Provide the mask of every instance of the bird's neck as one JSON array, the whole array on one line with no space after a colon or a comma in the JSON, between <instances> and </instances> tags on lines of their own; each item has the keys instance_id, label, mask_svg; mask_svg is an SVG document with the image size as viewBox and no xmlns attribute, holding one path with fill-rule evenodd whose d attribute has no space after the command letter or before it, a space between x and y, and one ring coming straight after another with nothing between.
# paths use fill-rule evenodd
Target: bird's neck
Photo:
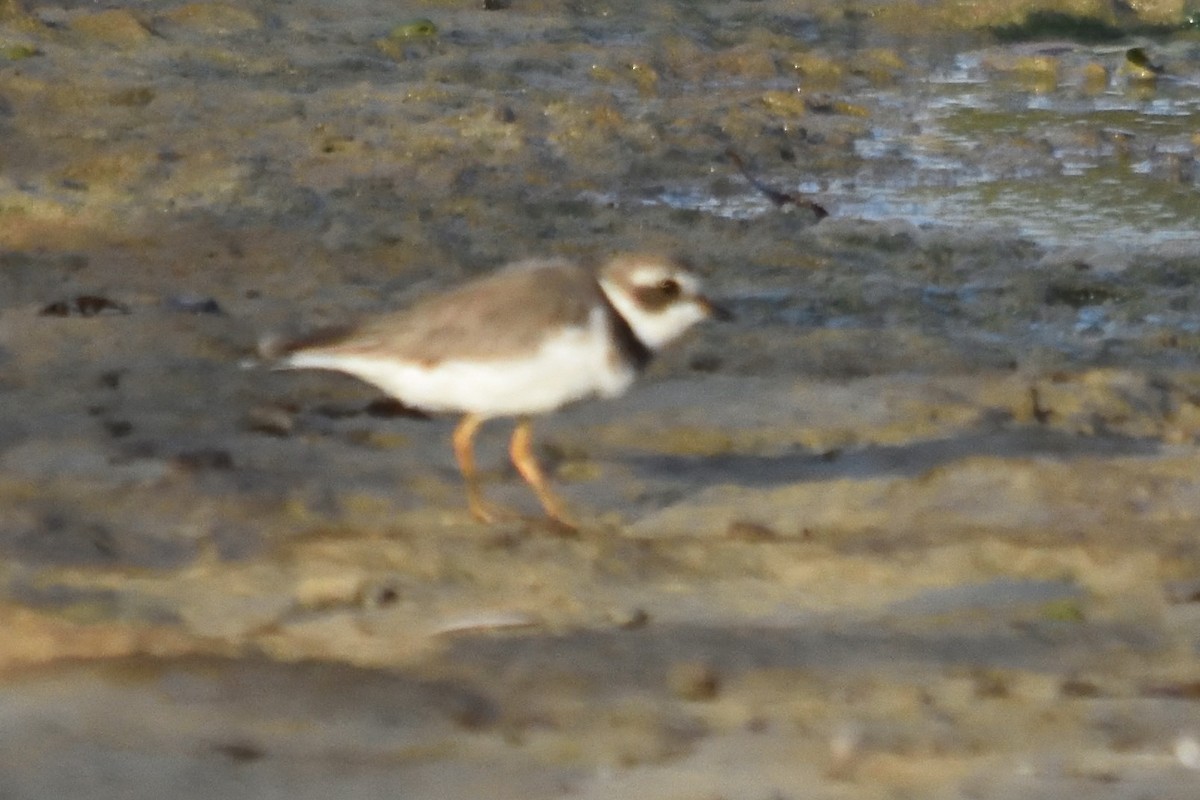
<instances>
[{"instance_id":1,"label":"bird's neck","mask_svg":"<svg viewBox=\"0 0 1200 800\"><path fill-rule=\"evenodd\" d=\"M599 293L603 299L608 315L612 333L618 350L623 358L634 366L639 371L646 367L654 355L654 350L638 337L634 329L613 303L608 294L603 290Z\"/></svg>"}]
</instances>

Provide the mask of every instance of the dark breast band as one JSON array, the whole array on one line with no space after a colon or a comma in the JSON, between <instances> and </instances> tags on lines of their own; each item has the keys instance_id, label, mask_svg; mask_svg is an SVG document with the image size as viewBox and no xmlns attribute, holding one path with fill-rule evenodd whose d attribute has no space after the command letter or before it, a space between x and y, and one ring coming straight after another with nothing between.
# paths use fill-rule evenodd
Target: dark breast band
<instances>
[{"instance_id":1,"label":"dark breast band","mask_svg":"<svg viewBox=\"0 0 1200 800\"><path fill-rule=\"evenodd\" d=\"M637 336L630 325L612 304L604 292L599 292L607 311L612 333L618 351L623 360L631 363L639 373L647 366L653 355L653 351L641 340Z\"/></svg>"}]
</instances>

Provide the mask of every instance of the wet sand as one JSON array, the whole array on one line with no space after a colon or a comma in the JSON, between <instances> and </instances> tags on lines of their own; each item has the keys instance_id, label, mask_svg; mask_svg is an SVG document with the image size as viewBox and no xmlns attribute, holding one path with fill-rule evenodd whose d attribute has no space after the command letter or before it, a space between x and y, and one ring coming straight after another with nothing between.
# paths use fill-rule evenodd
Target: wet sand
<instances>
[{"instance_id":1,"label":"wet sand","mask_svg":"<svg viewBox=\"0 0 1200 800\"><path fill-rule=\"evenodd\" d=\"M0 799L117 797L1058 798L1195 798L1200 766L1200 379L1196 308L1190 83L1199 72L1186 30L1151 41L1170 72L1151 87L1121 71L1125 41L1064 47L999 43L978 26L1008 22L993 6L970 28L938 4L872 12L820 3L542 4L517 0L503 8L364 2L344 4L0 5ZM639 247L681 249L738 319L705 326L660 359L624 399L580 405L537 422L538 451L584 526L570 537L538 521L536 502L504 460L507 423L490 423L479 437L490 495L529 517L490 527L470 521L447 439L454 421L393 414L370 388L338 375L273 373L254 358L263 334L311 329L402 304L528 253L586 256ZM766 183L827 205L831 218L769 203L723 155L732 146ZM1084 189L1075 230L1060 187ZM924 203L946 162L944 206Z\"/></svg>"}]
</instances>

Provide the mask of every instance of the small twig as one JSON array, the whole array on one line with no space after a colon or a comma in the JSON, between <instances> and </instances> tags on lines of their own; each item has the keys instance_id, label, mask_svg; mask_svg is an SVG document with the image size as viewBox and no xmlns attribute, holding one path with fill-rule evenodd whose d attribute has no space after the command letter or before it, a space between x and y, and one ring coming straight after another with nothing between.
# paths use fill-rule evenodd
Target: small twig
<instances>
[{"instance_id":1,"label":"small twig","mask_svg":"<svg viewBox=\"0 0 1200 800\"><path fill-rule=\"evenodd\" d=\"M745 162L731 146L724 153L739 171L749 182L753 187L764 195L777 207L792 205L811 210L818 220L829 216L829 212L821 205L803 196L797 194L781 191L770 186L751 173Z\"/></svg>"}]
</instances>

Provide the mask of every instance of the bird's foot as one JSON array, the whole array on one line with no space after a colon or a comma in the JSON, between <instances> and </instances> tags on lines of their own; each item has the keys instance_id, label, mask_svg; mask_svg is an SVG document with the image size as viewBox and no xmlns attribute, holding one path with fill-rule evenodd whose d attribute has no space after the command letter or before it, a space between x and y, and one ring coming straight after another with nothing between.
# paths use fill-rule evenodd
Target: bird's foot
<instances>
[{"instance_id":1,"label":"bird's foot","mask_svg":"<svg viewBox=\"0 0 1200 800\"><path fill-rule=\"evenodd\" d=\"M481 498L469 502L469 511L475 520L484 524L496 524L508 522L521 522L533 529L544 531L556 536L568 537L578 534L580 527L579 523L559 507L552 512L548 510L545 516L540 516L524 514L512 508Z\"/></svg>"},{"instance_id":2,"label":"bird's foot","mask_svg":"<svg viewBox=\"0 0 1200 800\"><path fill-rule=\"evenodd\" d=\"M578 535L581 526L574 518L559 509L552 513L548 512L547 516L537 519L537 525L548 530L552 535L563 537L572 537Z\"/></svg>"},{"instance_id":3,"label":"bird's foot","mask_svg":"<svg viewBox=\"0 0 1200 800\"><path fill-rule=\"evenodd\" d=\"M468 496L468 506L471 516L480 523L490 524L521 519L521 515L513 509L491 501L479 495Z\"/></svg>"}]
</instances>

